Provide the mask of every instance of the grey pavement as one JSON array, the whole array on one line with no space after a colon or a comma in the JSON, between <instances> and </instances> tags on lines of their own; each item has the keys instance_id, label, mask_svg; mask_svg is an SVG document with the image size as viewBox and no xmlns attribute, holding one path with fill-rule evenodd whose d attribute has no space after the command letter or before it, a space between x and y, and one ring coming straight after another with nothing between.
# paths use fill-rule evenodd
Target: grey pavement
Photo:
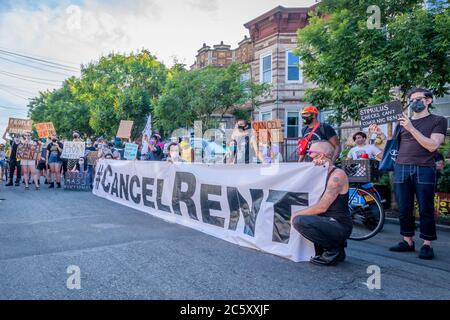
<instances>
[{"instance_id":1,"label":"grey pavement","mask_svg":"<svg viewBox=\"0 0 450 320\"><path fill-rule=\"evenodd\" d=\"M439 240L434 243L436 259L428 262L417 258L418 253L392 253L386 249L400 240L397 224L386 224L382 233L369 240L361 242L350 241L347 251L347 260L335 267L318 267L307 262L297 263L272 255L238 246L182 226L165 222L152 216L97 197L88 192L56 190L48 190L45 185L41 191L24 191L22 187L6 187L0 184L0 270L0 299L179 299L183 300L238 299L296 300L313 299L450 299L450 232L438 231ZM72 265L79 266L81 273L81 290L69 290L66 285L68 277L67 268ZM375 264L381 268L381 289L369 289L366 285L369 275L366 268ZM416 246L420 248L420 241L416 238Z\"/></svg>"}]
</instances>

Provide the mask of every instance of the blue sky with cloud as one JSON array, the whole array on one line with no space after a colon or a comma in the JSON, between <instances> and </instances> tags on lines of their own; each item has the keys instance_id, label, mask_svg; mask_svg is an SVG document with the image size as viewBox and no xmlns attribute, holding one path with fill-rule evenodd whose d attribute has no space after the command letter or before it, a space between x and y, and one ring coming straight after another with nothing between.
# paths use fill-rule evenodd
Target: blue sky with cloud
<instances>
[{"instance_id":1,"label":"blue sky with cloud","mask_svg":"<svg viewBox=\"0 0 450 320\"><path fill-rule=\"evenodd\" d=\"M47 0L43 1L21 0L0 0L0 49L12 51L72 66L76 66L97 60L100 56L113 52L128 53L145 48L149 50L169 66L175 58L189 65L193 63L198 49L205 43L212 45L222 42L235 47L248 33L243 24L279 5L287 7L305 7L315 4L314 0L167 0ZM0 141L9 117L26 117L28 99L37 95L38 91L55 89L67 77L59 73L78 76L80 72L55 69L10 55L0 53ZM29 81L18 79L17 75L24 77Z\"/></svg>"}]
</instances>

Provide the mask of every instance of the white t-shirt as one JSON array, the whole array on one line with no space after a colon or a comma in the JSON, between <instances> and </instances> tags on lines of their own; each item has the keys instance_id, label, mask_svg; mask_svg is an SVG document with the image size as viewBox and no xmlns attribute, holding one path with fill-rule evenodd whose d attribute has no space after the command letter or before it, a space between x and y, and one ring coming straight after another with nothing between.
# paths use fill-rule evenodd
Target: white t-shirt
<instances>
[{"instance_id":1,"label":"white t-shirt","mask_svg":"<svg viewBox=\"0 0 450 320\"><path fill-rule=\"evenodd\" d=\"M361 159L361 155L365 153L369 154L369 159L375 159L377 155L381 154L381 150L371 144L367 144L369 145L360 146L356 146L351 149L348 155L348 157L354 160L358 160Z\"/></svg>"}]
</instances>

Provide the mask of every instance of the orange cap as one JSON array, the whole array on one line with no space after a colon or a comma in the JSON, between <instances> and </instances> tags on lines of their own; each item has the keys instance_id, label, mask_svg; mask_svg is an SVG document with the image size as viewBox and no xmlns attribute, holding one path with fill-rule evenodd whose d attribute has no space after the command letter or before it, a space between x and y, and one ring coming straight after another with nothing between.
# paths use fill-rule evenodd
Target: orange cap
<instances>
[{"instance_id":1,"label":"orange cap","mask_svg":"<svg viewBox=\"0 0 450 320\"><path fill-rule=\"evenodd\" d=\"M319 113L318 109L314 106L308 106L303 109L302 114L306 113L310 113L317 114Z\"/></svg>"}]
</instances>

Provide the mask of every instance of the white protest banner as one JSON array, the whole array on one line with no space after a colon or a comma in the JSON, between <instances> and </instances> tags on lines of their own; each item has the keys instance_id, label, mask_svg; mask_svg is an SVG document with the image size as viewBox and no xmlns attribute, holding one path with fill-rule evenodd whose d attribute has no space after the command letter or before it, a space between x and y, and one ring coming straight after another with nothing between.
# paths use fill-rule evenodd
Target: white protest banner
<instances>
[{"instance_id":1,"label":"white protest banner","mask_svg":"<svg viewBox=\"0 0 450 320\"><path fill-rule=\"evenodd\" d=\"M85 143L83 142L65 141L67 142L64 142L63 152L62 153L61 158L68 159L77 159L85 156Z\"/></svg>"},{"instance_id":2,"label":"white protest banner","mask_svg":"<svg viewBox=\"0 0 450 320\"><path fill-rule=\"evenodd\" d=\"M142 133L143 135L147 135L148 138L150 138L152 130L152 116L150 113L147 120L146 126L143 131Z\"/></svg>"},{"instance_id":3,"label":"white protest banner","mask_svg":"<svg viewBox=\"0 0 450 320\"><path fill-rule=\"evenodd\" d=\"M314 246L310 241L302 237L290 224L290 219L293 212L317 203L324 190L328 171L326 167L319 167L309 163L282 163L270 168L263 165L217 165L135 161L115 161L103 159L97 165L93 193L98 196L147 213L173 223L177 223L236 244L270 253L295 261L308 261L314 254Z\"/></svg>"},{"instance_id":4,"label":"white protest banner","mask_svg":"<svg viewBox=\"0 0 450 320\"><path fill-rule=\"evenodd\" d=\"M138 149L138 145L137 144L127 143L125 145L124 154L124 158L127 160L135 160L137 156Z\"/></svg>"}]
</instances>

